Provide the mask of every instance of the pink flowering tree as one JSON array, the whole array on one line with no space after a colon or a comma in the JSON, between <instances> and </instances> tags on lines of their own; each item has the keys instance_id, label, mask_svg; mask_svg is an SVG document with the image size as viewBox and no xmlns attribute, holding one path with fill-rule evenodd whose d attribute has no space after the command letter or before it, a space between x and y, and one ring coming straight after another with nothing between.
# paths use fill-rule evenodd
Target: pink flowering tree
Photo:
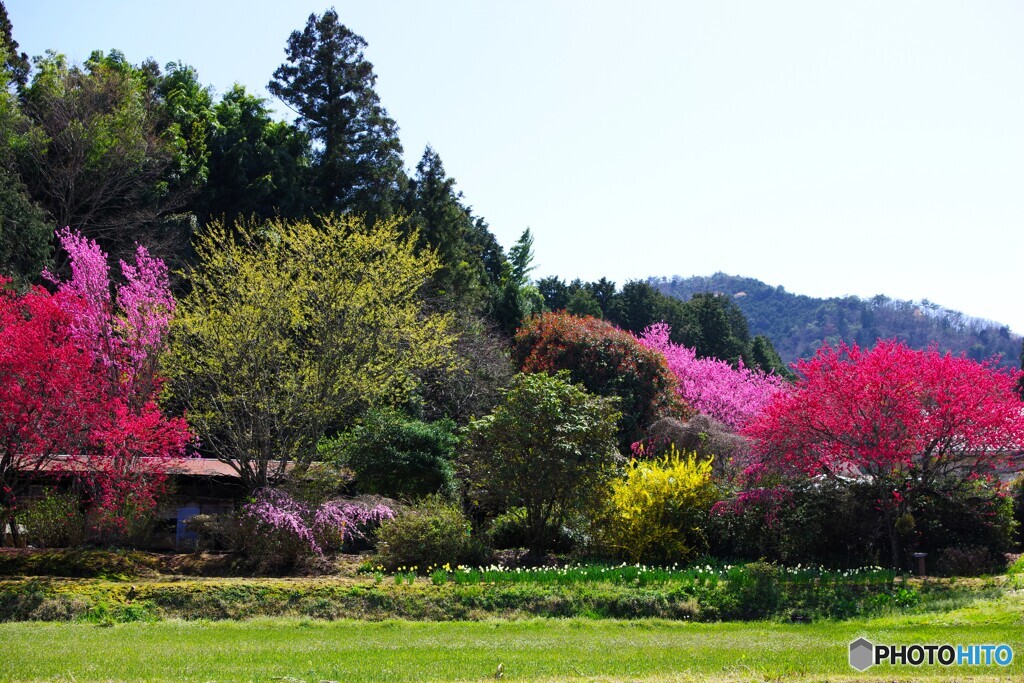
<instances>
[{"instance_id":1,"label":"pink flowering tree","mask_svg":"<svg viewBox=\"0 0 1024 683\"><path fill-rule=\"evenodd\" d=\"M80 346L90 354L103 383L106 400L102 418L93 423L87 452L88 460L85 477L93 491L102 530L124 532L130 520L145 516L155 508L157 496L163 491L171 460L184 456L192 436L183 418L165 418L157 403L164 379L158 372L158 355L164 350L175 303L170 291L166 265L138 245L134 263L120 262L123 283L113 285L106 256L95 242L66 227L57 234L70 259L71 277L64 281L47 272L43 275L57 286L59 295L67 304L72 333Z\"/></svg>"},{"instance_id":2,"label":"pink flowering tree","mask_svg":"<svg viewBox=\"0 0 1024 683\"><path fill-rule=\"evenodd\" d=\"M328 501L317 506L312 506L297 500L288 493L279 489L265 488L256 492L254 498L242 507L240 519L244 529L245 553L267 569L278 569L296 564L306 558L340 550L344 547L362 541L368 541L382 523L395 517L394 510L383 504L368 505L355 501Z\"/></svg>"},{"instance_id":3,"label":"pink flowering tree","mask_svg":"<svg viewBox=\"0 0 1024 683\"><path fill-rule=\"evenodd\" d=\"M777 376L744 367L742 361L734 368L727 362L713 358L698 358L694 349L672 343L669 339L671 329L666 323L658 323L645 329L638 341L644 346L660 353L665 357L669 368L678 380L677 392L683 401L697 410L735 429L741 429L757 416L775 395L786 390L788 384Z\"/></svg>"}]
</instances>

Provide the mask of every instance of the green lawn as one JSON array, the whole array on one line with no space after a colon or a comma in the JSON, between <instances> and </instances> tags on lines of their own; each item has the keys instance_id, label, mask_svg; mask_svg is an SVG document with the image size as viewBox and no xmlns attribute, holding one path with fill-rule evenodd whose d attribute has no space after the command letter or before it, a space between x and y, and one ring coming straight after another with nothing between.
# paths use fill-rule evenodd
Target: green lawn
<instances>
[{"instance_id":1,"label":"green lawn","mask_svg":"<svg viewBox=\"0 0 1024 683\"><path fill-rule=\"evenodd\" d=\"M949 612L810 624L746 623L699 624L653 620L640 621L539 619L519 621L450 622L333 622L291 619L260 619L249 621L170 621L99 626L82 623L0 623L0 680L131 681L421 681L492 680L500 663L508 680L668 681L771 680L919 680L923 678L982 679L1000 677L1019 679L1024 672L1024 599L1014 595L994 602L981 602ZM860 635L878 643L1011 644L1018 656L1010 667L876 667L861 675L847 665L847 644Z\"/></svg>"}]
</instances>

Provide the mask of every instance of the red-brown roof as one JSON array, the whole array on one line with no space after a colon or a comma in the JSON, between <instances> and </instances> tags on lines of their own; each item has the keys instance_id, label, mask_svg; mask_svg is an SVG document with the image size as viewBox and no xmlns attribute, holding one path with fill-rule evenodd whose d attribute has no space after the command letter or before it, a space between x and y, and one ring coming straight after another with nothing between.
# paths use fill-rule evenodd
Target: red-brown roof
<instances>
[{"instance_id":1,"label":"red-brown roof","mask_svg":"<svg viewBox=\"0 0 1024 683\"><path fill-rule=\"evenodd\" d=\"M237 471L228 463L213 458L177 458L169 459L144 457L139 460L143 462L161 468L168 474L200 476L210 476L239 477ZM71 472L83 469L86 456L76 455L57 455L47 459L40 469L45 472L55 472L60 471Z\"/></svg>"}]
</instances>

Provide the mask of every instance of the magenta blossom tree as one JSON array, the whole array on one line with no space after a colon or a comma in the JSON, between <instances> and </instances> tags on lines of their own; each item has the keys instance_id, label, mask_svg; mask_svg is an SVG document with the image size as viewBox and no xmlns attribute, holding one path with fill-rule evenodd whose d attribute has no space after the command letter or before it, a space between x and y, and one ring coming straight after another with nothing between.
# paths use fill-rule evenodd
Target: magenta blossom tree
<instances>
[{"instance_id":1,"label":"magenta blossom tree","mask_svg":"<svg viewBox=\"0 0 1024 683\"><path fill-rule=\"evenodd\" d=\"M714 418L737 430L742 428L754 419L775 395L786 390L787 384L782 378L744 367L741 359L735 368L728 363L714 358L698 358L694 349L672 343L669 339L671 328L664 322L647 327L638 339L643 346L661 353L678 381L677 392L684 401L698 411Z\"/></svg>"},{"instance_id":2,"label":"magenta blossom tree","mask_svg":"<svg viewBox=\"0 0 1024 683\"><path fill-rule=\"evenodd\" d=\"M183 456L192 437L184 418L166 418L157 404L164 379L158 372L157 358L164 349L175 303L170 290L166 265L138 245L134 263L120 262L123 283L113 285L106 254L91 240L66 227L57 234L70 259L71 277L64 281L46 271L43 275L57 286L61 301L67 302L72 334L81 348L92 356L98 378L103 378L104 409L93 423L85 454L88 460L84 478L91 487L102 530L124 532L132 519L143 517L155 508L157 496L162 492L172 460Z\"/></svg>"},{"instance_id":3,"label":"magenta blossom tree","mask_svg":"<svg viewBox=\"0 0 1024 683\"><path fill-rule=\"evenodd\" d=\"M134 405L141 406L157 396L162 382L158 377L156 360L165 347L168 331L175 308L175 301L170 291L167 267L162 260L151 256L144 246L137 245L134 263L119 261L124 282L116 287L112 285L107 257L96 242L69 228L57 232L61 245L70 256L71 278L63 281L46 271L43 276L58 286L60 292L73 295L80 305L73 312L75 333L81 341L110 372L112 383L119 393Z\"/></svg>"}]
</instances>

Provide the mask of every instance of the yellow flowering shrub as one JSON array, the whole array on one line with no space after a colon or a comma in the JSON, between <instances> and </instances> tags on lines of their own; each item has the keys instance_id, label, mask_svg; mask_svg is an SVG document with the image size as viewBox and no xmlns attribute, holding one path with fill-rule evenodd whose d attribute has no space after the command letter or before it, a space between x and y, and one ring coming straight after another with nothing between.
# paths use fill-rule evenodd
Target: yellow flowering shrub
<instances>
[{"instance_id":1,"label":"yellow flowering shrub","mask_svg":"<svg viewBox=\"0 0 1024 683\"><path fill-rule=\"evenodd\" d=\"M668 454L660 458L648 460L635 459L630 462L624 477L614 481L602 524L602 538L606 547L615 554L631 562L659 563L684 562L706 549L707 544L703 529L711 507L717 500L717 489L711 478L712 464L710 459L698 459L695 454L681 455L672 448Z\"/></svg>"}]
</instances>

